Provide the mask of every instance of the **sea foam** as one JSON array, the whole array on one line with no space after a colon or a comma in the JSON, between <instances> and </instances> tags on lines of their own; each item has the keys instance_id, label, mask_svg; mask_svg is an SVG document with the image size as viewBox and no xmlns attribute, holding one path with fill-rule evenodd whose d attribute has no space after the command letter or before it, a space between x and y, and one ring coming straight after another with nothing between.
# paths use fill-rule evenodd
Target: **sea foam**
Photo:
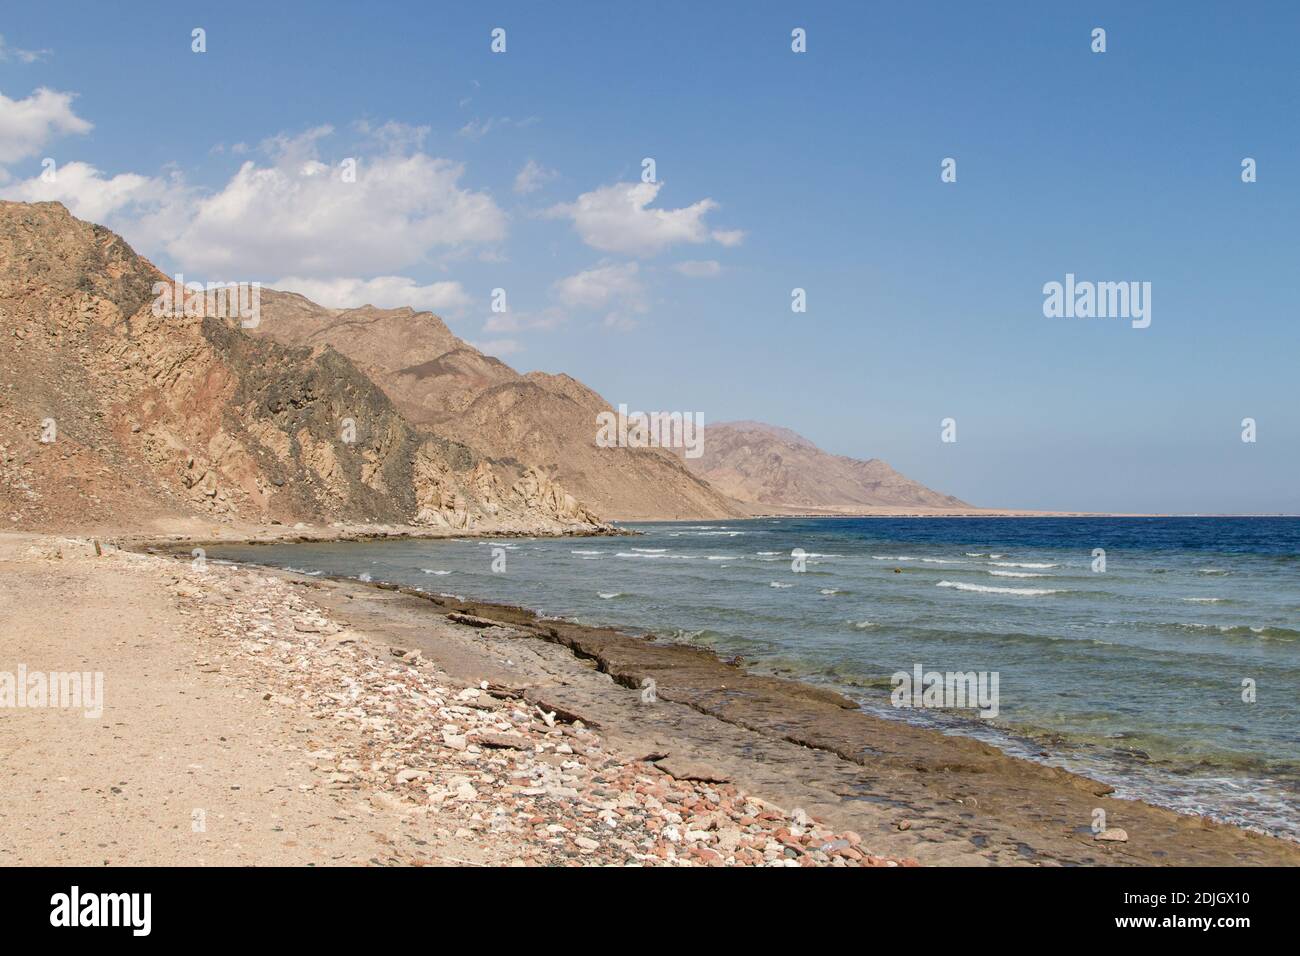
<instances>
[{"instance_id":1,"label":"sea foam","mask_svg":"<svg viewBox=\"0 0 1300 956\"><path fill-rule=\"evenodd\" d=\"M1059 593L1059 589L1029 588L1018 588L990 586L961 582L941 581L935 586L974 592L1004 594L1020 596L1041 596Z\"/></svg>"}]
</instances>

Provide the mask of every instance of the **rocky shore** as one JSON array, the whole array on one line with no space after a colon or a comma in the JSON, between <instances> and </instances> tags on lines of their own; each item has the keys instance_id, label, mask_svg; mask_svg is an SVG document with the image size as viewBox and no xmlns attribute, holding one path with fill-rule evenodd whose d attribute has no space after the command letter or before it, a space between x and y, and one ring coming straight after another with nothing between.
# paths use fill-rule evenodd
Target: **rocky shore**
<instances>
[{"instance_id":1,"label":"rocky shore","mask_svg":"<svg viewBox=\"0 0 1300 956\"><path fill-rule=\"evenodd\" d=\"M337 804L338 812L318 815L311 828L369 833L379 819L389 828L368 860L343 860L376 864L898 866L916 862L875 856L857 833L833 831L798 807L781 808L690 763L652 763L664 755L628 753L605 740L597 728L519 688L454 677L416 650L375 639L312 599L314 591L283 576L256 569L139 555L84 540L40 538L13 549L4 563L48 564L106 578L126 577L166 595L187 624L173 639L190 642L200 653L189 676L194 683L226 688L259 702L271 722L287 725L296 741L299 780L282 800ZM44 811L40 801L3 809L9 824L19 812L36 818ZM76 828L107 828L113 824L86 807ZM115 675L109 662L105 721L113 724ZM261 822L268 835L281 829L270 812ZM0 738L17 730L11 720L0 726Z\"/></svg>"},{"instance_id":2,"label":"rocky shore","mask_svg":"<svg viewBox=\"0 0 1300 956\"><path fill-rule=\"evenodd\" d=\"M897 865L900 861L874 857L854 832L833 833L798 808L784 810L685 764L664 766L611 750L598 732L573 715L546 706L520 689L481 680L477 685L455 680L416 649L375 643L309 600L302 588L259 571L209 565L205 572L190 571L174 583L173 591L196 616L211 616L226 647L227 665L262 683L268 703L297 710L331 732L329 741L306 753L321 788L430 821L444 840L477 842L481 851L514 864L611 863L737 865Z\"/></svg>"},{"instance_id":3,"label":"rocky shore","mask_svg":"<svg viewBox=\"0 0 1300 956\"><path fill-rule=\"evenodd\" d=\"M832 829L860 833L876 854L940 865L1161 865L1295 864L1300 858L1297 844L1123 798L1105 784L1055 767L1011 757L989 744L872 716L830 689L754 673L697 648L536 615L524 609L427 593L417 589L274 572L312 591L313 599L385 642L416 649L468 682L484 680L584 720L629 755L664 758L650 761L662 768L688 762L785 808L801 807ZM653 687L654 704L646 704L647 687Z\"/></svg>"},{"instance_id":4,"label":"rocky shore","mask_svg":"<svg viewBox=\"0 0 1300 956\"><path fill-rule=\"evenodd\" d=\"M75 717L48 728L22 722L54 717L5 715L0 743L46 771L32 786L0 797L0 819L18 836L0 863L49 859L84 863L118 842L129 818L117 804L131 776L138 847L113 862L193 862L192 836L154 846L165 822L194 804L244 835L207 840L202 862L355 864L888 866L895 865L1296 865L1300 845L1116 797L1096 781L1008 756L987 745L872 717L829 690L750 673L697 649L536 616L527 611L393 587L191 558L191 542L154 542L175 553L142 554L86 539L0 535L0 568L12 585L0 609L7 625L0 658L20 660L50 635L108 674L103 726L118 731L84 760L88 722ZM202 795L174 797L176 774L191 774ZM133 684L140 670L172 673L172 692L153 678ZM68 593L98 597L83 610L63 600ZM1091 828L1097 808L1107 815L1106 840ZM123 770L127 751L141 755L139 775ZM103 782L86 781L99 760Z\"/></svg>"}]
</instances>

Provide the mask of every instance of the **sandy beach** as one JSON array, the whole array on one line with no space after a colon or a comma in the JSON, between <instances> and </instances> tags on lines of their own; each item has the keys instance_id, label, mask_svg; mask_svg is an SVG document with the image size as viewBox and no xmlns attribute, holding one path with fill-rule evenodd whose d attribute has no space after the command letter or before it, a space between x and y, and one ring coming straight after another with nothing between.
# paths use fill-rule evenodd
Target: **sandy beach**
<instances>
[{"instance_id":1,"label":"sandy beach","mask_svg":"<svg viewBox=\"0 0 1300 956\"><path fill-rule=\"evenodd\" d=\"M103 672L102 714L92 718L73 708L13 708L0 715L0 743L24 769L0 798L0 820L11 837L0 852L4 864L261 864L1020 865L1296 865L1298 845L1106 794L1108 787L1072 774L1010 757L985 744L871 717L828 690L749 673L698 650L533 616L530 612L363 583L192 560L190 540L120 541L147 554L86 538L11 533L1 537L0 670ZM1098 840L1090 825L1099 807L1125 840ZM277 528L239 538L284 539L304 529Z\"/></svg>"}]
</instances>

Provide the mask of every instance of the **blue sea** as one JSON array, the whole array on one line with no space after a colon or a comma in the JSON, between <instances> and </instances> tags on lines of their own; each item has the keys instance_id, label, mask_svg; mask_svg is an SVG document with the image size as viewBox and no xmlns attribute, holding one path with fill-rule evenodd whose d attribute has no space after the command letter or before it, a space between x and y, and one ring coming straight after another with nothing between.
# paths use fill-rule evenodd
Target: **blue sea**
<instances>
[{"instance_id":1,"label":"blue sea","mask_svg":"<svg viewBox=\"0 0 1300 956\"><path fill-rule=\"evenodd\" d=\"M790 518L629 525L641 535L626 538L492 539L289 545L211 549L212 556L417 586L431 592L521 605L552 615L706 647L757 670L833 686L879 715L982 738L1014 754L1088 774L1115 786L1118 793L1300 840L1300 518ZM987 720L968 709L896 709L891 702L892 673L923 671L997 673L998 715Z\"/></svg>"}]
</instances>

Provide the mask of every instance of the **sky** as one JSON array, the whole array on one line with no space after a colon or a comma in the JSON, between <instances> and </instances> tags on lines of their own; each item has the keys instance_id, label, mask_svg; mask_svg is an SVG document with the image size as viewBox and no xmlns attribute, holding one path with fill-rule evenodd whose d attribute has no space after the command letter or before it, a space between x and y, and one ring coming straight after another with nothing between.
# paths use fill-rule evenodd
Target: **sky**
<instances>
[{"instance_id":1,"label":"sky","mask_svg":"<svg viewBox=\"0 0 1300 956\"><path fill-rule=\"evenodd\" d=\"M261 281L333 305L411 306L438 312L458 335L521 370L567 372L631 410L699 412L707 423L748 418L792 428L833 453L884 460L920 482L980 506L1127 512L1300 512L1300 350L1296 298L1300 173L1300 6L1293 3L993 3L244 3L47 3L8 5L0 19L0 198L62 201L78 216L110 226L163 269L194 281ZM1044 285L1076 281L1150 283L1149 327L1122 317L1047 317ZM793 289L804 289L807 311L792 311ZM1255 420L1255 442L1242 441L1245 418ZM495 289L505 290L505 313L492 310ZM1255 182L1243 182L1244 159L1254 159Z\"/></svg>"}]
</instances>

